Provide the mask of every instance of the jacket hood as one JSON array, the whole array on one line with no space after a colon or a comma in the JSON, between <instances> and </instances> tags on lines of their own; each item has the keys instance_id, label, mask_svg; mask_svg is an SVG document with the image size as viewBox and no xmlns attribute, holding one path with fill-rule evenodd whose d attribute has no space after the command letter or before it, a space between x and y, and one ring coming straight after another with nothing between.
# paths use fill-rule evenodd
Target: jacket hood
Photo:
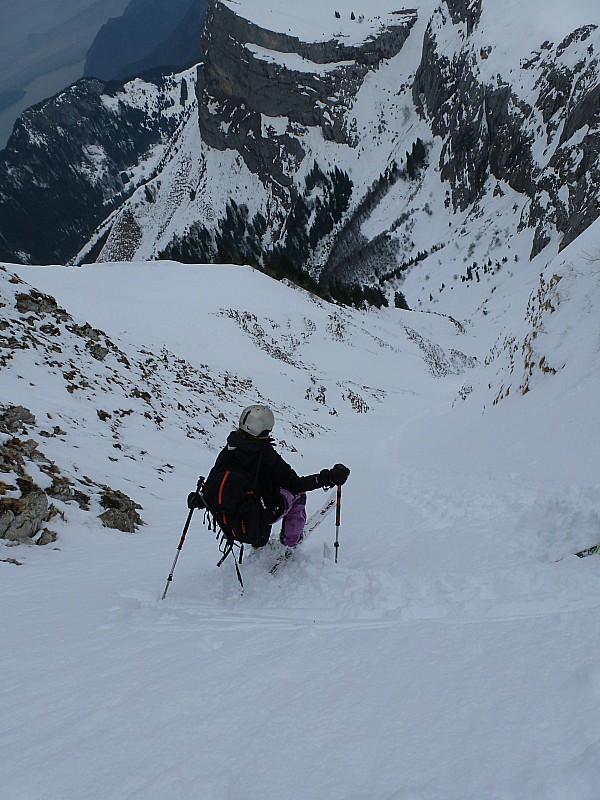
<instances>
[{"instance_id":1,"label":"jacket hood","mask_svg":"<svg viewBox=\"0 0 600 800\"><path fill-rule=\"evenodd\" d=\"M262 439L256 438L247 438L243 436L237 430L231 432L227 438L227 449L231 451L235 451L236 456L243 465L250 465L254 463L263 449L271 446L271 437Z\"/></svg>"}]
</instances>

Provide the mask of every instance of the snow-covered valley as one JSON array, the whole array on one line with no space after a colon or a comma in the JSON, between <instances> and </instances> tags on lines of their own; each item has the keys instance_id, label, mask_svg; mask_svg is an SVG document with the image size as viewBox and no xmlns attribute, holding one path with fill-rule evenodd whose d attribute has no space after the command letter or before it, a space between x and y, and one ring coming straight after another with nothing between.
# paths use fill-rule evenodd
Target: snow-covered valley
<instances>
[{"instance_id":1,"label":"snow-covered valley","mask_svg":"<svg viewBox=\"0 0 600 800\"><path fill-rule=\"evenodd\" d=\"M600 794L599 556L577 559L571 553L600 542L598 308L600 289L596 225L549 264L522 260L512 275L501 271L485 314L477 313L479 284L456 286L466 314L454 316L389 309L360 312L333 306L246 267L135 263L42 268L7 265L2 273L2 402L26 408L35 417L1 439L35 440L46 461L24 449L24 469L46 490L52 462L77 495L50 498L58 513L47 525L58 537L44 546L0 540L2 612L2 702L0 783L3 796L21 800L109 800L226 799L463 800L467 798L596 800ZM187 514L185 497L211 465L244 404L261 400L276 411L275 437L285 458L303 475L342 460L353 470L343 492L339 563L333 562L334 521L329 517L283 569L270 576L271 551L250 554L242 564L245 592L241 594L230 560L217 570L218 547L196 511L166 600L160 599ZM100 497L106 485L138 502L143 524L132 534L102 526ZM309 495L309 511L323 501L320 490Z\"/></svg>"}]
</instances>

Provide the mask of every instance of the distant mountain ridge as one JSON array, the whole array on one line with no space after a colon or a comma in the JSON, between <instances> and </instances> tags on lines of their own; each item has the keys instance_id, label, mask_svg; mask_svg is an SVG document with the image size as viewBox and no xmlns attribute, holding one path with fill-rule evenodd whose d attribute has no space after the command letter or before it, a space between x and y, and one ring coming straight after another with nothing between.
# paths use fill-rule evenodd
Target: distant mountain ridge
<instances>
[{"instance_id":1,"label":"distant mountain ridge","mask_svg":"<svg viewBox=\"0 0 600 800\"><path fill-rule=\"evenodd\" d=\"M58 95L27 110L19 119L9 143L0 160L0 249L5 259L12 262L65 263L100 222L138 187L148 180L170 146L178 127L194 108L195 69L185 73L148 76L144 79L135 79L124 86L118 82L106 83L86 77Z\"/></svg>"},{"instance_id":2,"label":"distant mountain ridge","mask_svg":"<svg viewBox=\"0 0 600 800\"><path fill-rule=\"evenodd\" d=\"M121 17L111 19L101 28L87 54L84 75L105 80L123 80L159 67L187 68L200 61L200 42L208 0L131 0Z\"/></svg>"},{"instance_id":3,"label":"distant mountain ridge","mask_svg":"<svg viewBox=\"0 0 600 800\"><path fill-rule=\"evenodd\" d=\"M501 213L506 239L529 230L531 258L549 244L561 248L597 219L599 206L598 27L590 23L576 28L555 43L540 38L539 49L533 51L493 38L499 12L491 3L448 0L398 12L382 1L362 21L334 18L333 5L325 4L312 29L316 41L304 41L291 30L268 30L260 25L279 21L259 5L216 0L210 5L204 37L206 60L198 82L198 110L202 147L190 156L203 180L183 203L178 226L148 228L140 211L138 257L249 261L279 272L293 264L320 278L348 281L400 275L406 267L446 246L462 230L464 217L483 220L472 233L481 239ZM172 182L168 172L181 176L181 169L171 165L162 176L157 208ZM513 211L498 212L495 198L505 197L516 192ZM118 237L109 234L110 247L102 257L118 257ZM343 26L338 38L327 35L327 24ZM383 66L394 81L379 77ZM370 220L376 220L373 236L367 232ZM206 220L205 208L211 208L212 222ZM297 25L307 35L305 19Z\"/></svg>"}]
</instances>

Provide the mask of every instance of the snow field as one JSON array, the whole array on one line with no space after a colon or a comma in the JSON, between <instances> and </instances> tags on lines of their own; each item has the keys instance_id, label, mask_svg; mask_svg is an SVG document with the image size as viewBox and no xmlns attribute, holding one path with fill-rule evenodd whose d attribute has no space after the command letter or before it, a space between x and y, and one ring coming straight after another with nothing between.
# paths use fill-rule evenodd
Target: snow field
<instances>
[{"instance_id":1,"label":"snow field","mask_svg":"<svg viewBox=\"0 0 600 800\"><path fill-rule=\"evenodd\" d=\"M263 0L222 0L223 4L240 16L265 29L292 35L305 42L326 41L335 38L348 45L359 45L397 21L398 15L403 9L389 0L373 0L367 8L345 8L343 4L337 4L331 0L305 0L301 7L290 9L287 4L267 2ZM354 9L356 19L352 20L350 15Z\"/></svg>"},{"instance_id":2,"label":"snow field","mask_svg":"<svg viewBox=\"0 0 600 800\"><path fill-rule=\"evenodd\" d=\"M464 335L444 316L390 310L365 314L343 311L341 340L329 329L331 309L248 268L139 264L96 265L79 269L13 267L26 281L53 295L68 311L102 329L127 353L164 346L193 365L249 378L278 412L275 434L299 451L283 454L304 475L343 460L353 471L344 489L338 565L333 564L334 518L330 516L276 576L268 575L271 552L250 553L242 566L246 590L241 595L231 561L217 569L217 546L196 511L165 602L160 600L187 514L184 498L210 466L240 407L256 395L226 398L227 417L210 431L209 446L177 433L178 417L167 411L162 433L128 418L123 437L149 452L145 459L113 463L118 482L143 503L144 526L134 536L104 529L94 515L57 501L67 520L55 523L60 539L48 548L0 546L0 557L19 558L23 566L2 563L2 703L0 784L10 799L166 800L175 796L214 800L342 798L346 800L532 800L597 800L600 704L598 559L574 559L569 552L600 541L596 404L598 376L594 355L594 272L566 275L567 262L579 263L576 250L565 251L564 299L551 318L549 357L569 348L564 337L574 337L567 377L541 374L528 394L491 405L487 383L503 362L436 378L406 327L442 347L480 355L497 336L501 309L507 330L519 327L538 276L533 269L513 285L507 282L487 317L477 316ZM3 372L4 388L40 415L43 401L59 407L62 397L58 376L47 380L27 353ZM47 440L59 465L69 458L89 475L105 468L101 422L88 415L87 429L67 432L78 453ZM337 382L370 386L383 394L361 414L332 394ZM311 374L327 387L325 405L304 396ZM256 315L247 328L219 311L225 307ZM268 354L264 342L293 356L292 363ZM164 455L176 469L166 475L154 471ZM464 402L456 397L467 380L475 387ZM324 499L321 491L309 495L309 511ZM299 434L308 422L318 435ZM68 413L76 420L76 396Z\"/></svg>"},{"instance_id":3,"label":"snow field","mask_svg":"<svg viewBox=\"0 0 600 800\"><path fill-rule=\"evenodd\" d=\"M173 521L185 515L180 503L157 508L154 523L138 537L74 532L63 540L60 569L39 561L29 584L14 570L8 574L11 606L20 610L4 630L21 658L9 658L3 669L9 741L36 731L36 757L46 768L32 771L26 749L9 745L3 782L15 797L168 797L174 792L211 797L313 797L336 791L343 797L531 797L552 787L556 797L594 797L598 747L593 737L600 693L600 671L587 643L595 633L597 566L591 560L557 565L533 583L529 564L495 589L483 575L471 575L471 597L463 576L438 574L443 554L401 535L414 561L419 548L422 576L411 578L406 561L391 558L386 576L376 559L367 570L356 554L369 520L353 518L351 501L345 503L339 566L321 560L322 539L331 539L331 530L320 531L305 554L274 577L245 565L246 594L240 598L231 563L216 571L216 554L206 531L194 522L165 603L158 600L178 537ZM556 578L560 576L580 598L557 597Z\"/></svg>"}]
</instances>

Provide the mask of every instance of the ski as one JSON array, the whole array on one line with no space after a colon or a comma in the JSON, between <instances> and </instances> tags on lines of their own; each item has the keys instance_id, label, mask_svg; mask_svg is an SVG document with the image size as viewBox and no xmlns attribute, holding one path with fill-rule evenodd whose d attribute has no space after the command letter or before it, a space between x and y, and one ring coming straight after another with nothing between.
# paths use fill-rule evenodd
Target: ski
<instances>
[{"instance_id":1,"label":"ski","mask_svg":"<svg viewBox=\"0 0 600 800\"><path fill-rule=\"evenodd\" d=\"M600 544L595 546L585 549L575 553L574 555L580 558L582 558L596 554L600 552Z\"/></svg>"},{"instance_id":2,"label":"ski","mask_svg":"<svg viewBox=\"0 0 600 800\"><path fill-rule=\"evenodd\" d=\"M597 554L600 554L600 544L596 545L571 554L579 558L583 558ZM557 563L570 556L563 556L555 560L555 563Z\"/></svg>"},{"instance_id":3,"label":"ski","mask_svg":"<svg viewBox=\"0 0 600 800\"><path fill-rule=\"evenodd\" d=\"M305 524L303 534L303 538L306 539L330 513L335 506L336 500L336 491L334 490L327 498L321 507L310 516Z\"/></svg>"},{"instance_id":4,"label":"ski","mask_svg":"<svg viewBox=\"0 0 600 800\"><path fill-rule=\"evenodd\" d=\"M319 525L332 511L335 507L336 503L336 491L334 490L327 498L321 507L314 512L307 520L305 524L301 541L304 542L314 531ZM287 549L277 557L277 559L273 565L269 570L271 574L275 574L283 563L289 560L299 545L300 546L300 542L296 547Z\"/></svg>"}]
</instances>

